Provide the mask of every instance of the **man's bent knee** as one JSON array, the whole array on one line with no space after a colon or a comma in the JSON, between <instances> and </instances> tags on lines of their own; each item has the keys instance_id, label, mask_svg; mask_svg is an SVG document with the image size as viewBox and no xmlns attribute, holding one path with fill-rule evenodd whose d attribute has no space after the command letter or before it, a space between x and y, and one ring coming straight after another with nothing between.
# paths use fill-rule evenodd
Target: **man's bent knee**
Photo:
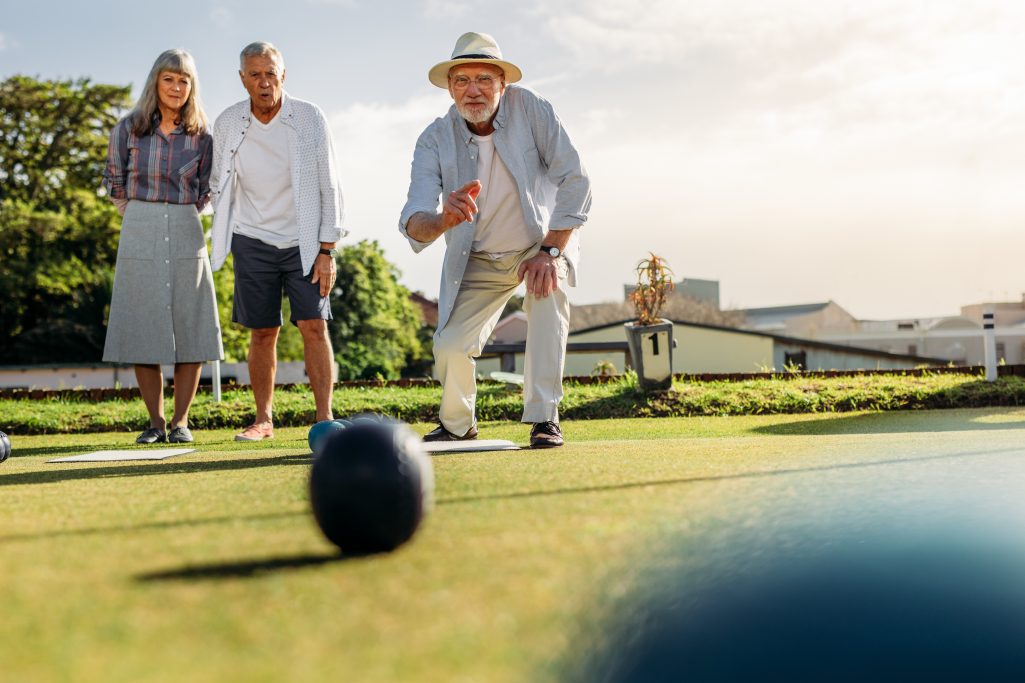
<instances>
[{"instance_id":1,"label":"man's bent knee","mask_svg":"<svg viewBox=\"0 0 1025 683\"><path fill-rule=\"evenodd\" d=\"M446 334L444 330L443 332L435 337L433 343L433 351L435 358L465 357L479 354L474 354L472 349L468 347L465 340L454 334Z\"/></svg>"}]
</instances>

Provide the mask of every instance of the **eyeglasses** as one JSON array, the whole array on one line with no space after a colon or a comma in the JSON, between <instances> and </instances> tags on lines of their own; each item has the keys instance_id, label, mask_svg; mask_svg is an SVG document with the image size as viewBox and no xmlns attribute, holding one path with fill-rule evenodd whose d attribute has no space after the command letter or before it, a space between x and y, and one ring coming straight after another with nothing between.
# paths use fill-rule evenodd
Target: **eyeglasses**
<instances>
[{"instance_id":1,"label":"eyeglasses","mask_svg":"<svg viewBox=\"0 0 1025 683\"><path fill-rule=\"evenodd\" d=\"M459 90L463 90L467 88L471 82L474 82L481 91L485 91L493 89L498 79L491 75L484 74L472 79L466 76L462 75L451 77L451 82L454 89Z\"/></svg>"}]
</instances>

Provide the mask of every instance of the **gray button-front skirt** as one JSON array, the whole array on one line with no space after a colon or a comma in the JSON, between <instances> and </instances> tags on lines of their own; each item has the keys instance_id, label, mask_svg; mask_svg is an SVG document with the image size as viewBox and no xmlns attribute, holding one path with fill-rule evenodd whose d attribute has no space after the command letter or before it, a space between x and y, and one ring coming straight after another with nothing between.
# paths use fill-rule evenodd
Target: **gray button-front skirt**
<instances>
[{"instance_id":1,"label":"gray button-front skirt","mask_svg":"<svg viewBox=\"0 0 1025 683\"><path fill-rule=\"evenodd\" d=\"M131 200L127 206L122 223L103 361L143 364L164 364L198 362L223 359L223 351L212 274L201 225L195 206Z\"/></svg>"}]
</instances>

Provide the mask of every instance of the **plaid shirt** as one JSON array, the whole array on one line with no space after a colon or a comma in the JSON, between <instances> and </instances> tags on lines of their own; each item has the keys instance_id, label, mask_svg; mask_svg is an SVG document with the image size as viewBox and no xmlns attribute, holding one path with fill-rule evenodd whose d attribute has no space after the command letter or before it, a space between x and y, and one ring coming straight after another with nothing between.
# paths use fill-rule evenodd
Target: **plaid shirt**
<instances>
[{"instance_id":1,"label":"plaid shirt","mask_svg":"<svg viewBox=\"0 0 1025 683\"><path fill-rule=\"evenodd\" d=\"M123 118L111 132L103 184L112 199L133 199L151 202L165 202L173 204L194 204L201 210L209 199L209 183L212 159L212 136L206 132L189 136L179 127L166 136L159 129L159 120L154 119L154 132L145 136L139 136L132 132L128 118Z\"/></svg>"}]
</instances>

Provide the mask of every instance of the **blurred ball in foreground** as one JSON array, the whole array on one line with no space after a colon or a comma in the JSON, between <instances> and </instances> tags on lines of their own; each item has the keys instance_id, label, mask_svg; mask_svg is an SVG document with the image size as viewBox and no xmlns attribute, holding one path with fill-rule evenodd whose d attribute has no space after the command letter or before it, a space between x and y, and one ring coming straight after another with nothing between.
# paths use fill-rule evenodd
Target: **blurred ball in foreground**
<instances>
[{"instance_id":1,"label":"blurred ball in foreground","mask_svg":"<svg viewBox=\"0 0 1025 683\"><path fill-rule=\"evenodd\" d=\"M682 572L619 614L607 646L588 666L592 679L620 683L639 681L906 681L1025 680L1025 556L1020 542L1012 538L973 537L968 534L903 538L881 534L797 557L782 552L750 558L739 564L706 565L701 571Z\"/></svg>"}]
</instances>

